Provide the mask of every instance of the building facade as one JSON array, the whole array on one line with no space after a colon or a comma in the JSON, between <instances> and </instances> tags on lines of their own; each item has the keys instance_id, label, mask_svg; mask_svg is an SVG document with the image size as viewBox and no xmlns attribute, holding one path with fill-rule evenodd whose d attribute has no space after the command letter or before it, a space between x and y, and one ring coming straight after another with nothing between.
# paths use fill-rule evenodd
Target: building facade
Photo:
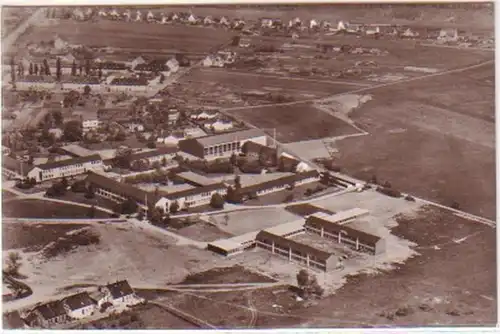
<instances>
[{"instance_id":1,"label":"building facade","mask_svg":"<svg viewBox=\"0 0 500 334\"><path fill-rule=\"evenodd\" d=\"M34 179L39 182L65 177L69 177L86 173L86 172L91 171L103 170L104 166L101 157L98 154L70 159L54 162L39 165L30 170L27 176Z\"/></svg>"},{"instance_id":2,"label":"building facade","mask_svg":"<svg viewBox=\"0 0 500 334\"><path fill-rule=\"evenodd\" d=\"M69 317L73 319L81 319L90 316L95 312L96 308L96 302L91 299L90 295L86 292L82 292L68 297L63 299L62 302L64 306Z\"/></svg>"},{"instance_id":3,"label":"building facade","mask_svg":"<svg viewBox=\"0 0 500 334\"><path fill-rule=\"evenodd\" d=\"M216 184L185 190L178 192L165 195L160 199L157 202L155 206L164 210L164 212L169 212L172 205L175 201L179 206L180 210L192 207L195 207L209 204L213 195L217 193L223 197L227 194L227 190L226 186L222 183L218 183Z\"/></svg>"}]
</instances>

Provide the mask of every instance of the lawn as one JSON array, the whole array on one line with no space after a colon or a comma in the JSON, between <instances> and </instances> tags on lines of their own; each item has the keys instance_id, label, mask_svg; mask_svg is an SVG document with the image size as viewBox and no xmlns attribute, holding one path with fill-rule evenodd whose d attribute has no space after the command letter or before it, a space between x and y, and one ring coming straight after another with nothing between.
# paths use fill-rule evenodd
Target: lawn
<instances>
[{"instance_id":1,"label":"lawn","mask_svg":"<svg viewBox=\"0 0 500 334\"><path fill-rule=\"evenodd\" d=\"M133 48L138 50L145 49L163 50L168 55L172 55L178 52L199 52L208 53L212 48L229 42L232 34L223 30L215 30L183 25L158 25L102 20L93 23L79 22L71 20L62 20L58 24L33 28L30 32L20 37L19 43L30 42L37 42L52 39L55 34L71 44L81 44L91 47ZM99 36L98 40L94 36Z\"/></svg>"},{"instance_id":2,"label":"lawn","mask_svg":"<svg viewBox=\"0 0 500 334\"><path fill-rule=\"evenodd\" d=\"M232 235L221 230L217 227L208 223L200 221L188 226L180 228L175 230L175 233L194 240L207 242L211 242L219 239L226 238Z\"/></svg>"},{"instance_id":3,"label":"lawn","mask_svg":"<svg viewBox=\"0 0 500 334\"><path fill-rule=\"evenodd\" d=\"M16 218L39 218L43 219L54 218L65 218L72 219L70 218L79 219L88 218L89 208L54 202L30 199L28 200L12 200L2 208L2 213L3 217ZM98 210L95 210L95 218L106 218L110 216L108 214Z\"/></svg>"},{"instance_id":4,"label":"lawn","mask_svg":"<svg viewBox=\"0 0 500 334\"><path fill-rule=\"evenodd\" d=\"M314 107L310 104L303 103L290 106L265 106L257 108L247 109L242 109L229 112L235 117L267 131L271 134L273 129L276 129L276 136L278 141L286 143L298 141L302 141L330 137L347 135L357 133L357 130L347 123Z\"/></svg>"},{"instance_id":5,"label":"lawn","mask_svg":"<svg viewBox=\"0 0 500 334\"><path fill-rule=\"evenodd\" d=\"M275 282L275 280L255 272L249 270L239 265L235 265L230 267L215 268L204 272L189 275L179 284L214 284L247 283L262 283Z\"/></svg>"}]
</instances>

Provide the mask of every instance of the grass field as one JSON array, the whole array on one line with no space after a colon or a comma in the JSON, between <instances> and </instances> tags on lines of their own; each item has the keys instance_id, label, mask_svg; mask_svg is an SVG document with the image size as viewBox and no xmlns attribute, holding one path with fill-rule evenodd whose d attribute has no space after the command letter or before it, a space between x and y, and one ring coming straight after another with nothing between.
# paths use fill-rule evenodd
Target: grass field
<instances>
[{"instance_id":1,"label":"grass field","mask_svg":"<svg viewBox=\"0 0 500 334\"><path fill-rule=\"evenodd\" d=\"M65 236L68 232L80 229L90 225L80 224L69 224L47 225L39 224L13 223L9 224L5 223L2 228L2 250L19 249L23 249L27 251L38 251L48 244L57 240L61 237Z\"/></svg>"},{"instance_id":2,"label":"grass field","mask_svg":"<svg viewBox=\"0 0 500 334\"><path fill-rule=\"evenodd\" d=\"M157 25L100 20L91 24L69 20L64 20L55 25L41 26L31 29L17 41L21 44L28 42L37 42L52 39L56 33L64 40L72 44L83 44L88 46L103 47L146 49L163 49L170 50L170 55L179 52L206 52L219 45L229 42L232 34L223 30L215 30L182 25Z\"/></svg>"},{"instance_id":3,"label":"grass field","mask_svg":"<svg viewBox=\"0 0 500 334\"><path fill-rule=\"evenodd\" d=\"M31 199L27 200L12 200L2 208L2 213L3 217L16 218L76 218L88 218L89 208L66 204L40 200L34 200ZM95 218L104 218L109 217L109 214L103 212L96 209L95 214Z\"/></svg>"},{"instance_id":4,"label":"grass field","mask_svg":"<svg viewBox=\"0 0 500 334\"><path fill-rule=\"evenodd\" d=\"M213 284L236 283L262 283L275 282L275 280L263 275L250 271L239 265L236 265L231 267L217 268L203 272L189 275L180 283L183 284Z\"/></svg>"},{"instance_id":5,"label":"grass field","mask_svg":"<svg viewBox=\"0 0 500 334\"><path fill-rule=\"evenodd\" d=\"M221 84L241 91L260 90L266 89L272 91L286 93L296 97L302 94L307 94L317 98L349 91L358 87L355 85L344 85L334 80L330 83L327 78L321 81L317 81L297 78L293 79L282 77L267 75L256 75L252 73L246 73L242 71L235 71L216 69L205 68L191 71L184 79L199 82L216 82Z\"/></svg>"},{"instance_id":6,"label":"grass field","mask_svg":"<svg viewBox=\"0 0 500 334\"><path fill-rule=\"evenodd\" d=\"M272 131L275 127L277 140L281 142L285 143L330 137L347 135L359 132L349 124L314 107L310 104L305 103L289 106L266 106L244 110L238 110L229 112L235 117L267 131Z\"/></svg>"}]
</instances>

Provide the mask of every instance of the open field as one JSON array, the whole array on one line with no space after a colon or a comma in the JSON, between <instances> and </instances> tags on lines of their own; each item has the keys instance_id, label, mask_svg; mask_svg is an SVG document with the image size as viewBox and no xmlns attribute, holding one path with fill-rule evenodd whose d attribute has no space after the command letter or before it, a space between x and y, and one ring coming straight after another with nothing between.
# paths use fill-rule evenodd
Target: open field
<instances>
[{"instance_id":1,"label":"open field","mask_svg":"<svg viewBox=\"0 0 500 334\"><path fill-rule=\"evenodd\" d=\"M311 95L314 97L321 97L341 93L356 88L356 85L342 84L342 81L328 80L311 80L295 78L293 79L283 77L267 75L257 75L240 71L230 71L222 69L203 69L205 68L192 71L185 77L185 80L191 80L197 82L216 82L244 91L268 89L270 91L287 93L293 96L304 94Z\"/></svg>"},{"instance_id":2,"label":"open field","mask_svg":"<svg viewBox=\"0 0 500 334\"><path fill-rule=\"evenodd\" d=\"M15 198L18 196L13 193L9 191L2 189L2 201L5 200Z\"/></svg>"},{"instance_id":3,"label":"open field","mask_svg":"<svg viewBox=\"0 0 500 334\"><path fill-rule=\"evenodd\" d=\"M204 241L208 242L232 236L230 234L221 230L217 227L202 221L192 224L192 225L175 230L175 233L188 238L199 241Z\"/></svg>"},{"instance_id":4,"label":"open field","mask_svg":"<svg viewBox=\"0 0 500 334\"><path fill-rule=\"evenodd\" d=\"M298 104L291 106L266 106L244 110L231 111L230 113L235 117L265 130L270 131L275 128L277 140L285 143L345 135L359 132L346 122L316 108L310 104Z\"/></svg>"},{"instance_id":5,"label":"open field","mask_svg":"<svg viewBox=\"0 0 500 334\"><path fill-rule=\"evenodd\" d=\"M183 284L213 284L236 283L263 283L274 282L274 280L266 276L250 271L239 265L234 265L236 266L221 268L217 268L203 272L189 275L180 283Z\"/></svg>"},{"instance_id":6,"label":"open field","mask_svg":"<svg viewBox=\"0 0 500 334\"><path fill-rule=\"evenodd\" d=\"M2 209L2 213L3 217L16 218L88 218L89 208L72 205L41 200L30 199L26 200L19 199L21 200L10 200ZM95 214L95 218L104 218L109 217L109 215L96 209Z\"/></svg>"},{"instance_id":7,"label":"open field","mask_svg":"<svg viewBox=\"0 0 500 334\"><path fill-rule=\"evenodd\" d=\"M57 240L61 237L65 236L68 232L80 229L90 225L80 224L65 224L51 225L20 223L3 224L2 231L2 250L22 249L27 252L36 251L40 250L48 244Z\"/></svg>"},{"instance_id":8,"label":"open field","mask_svg":"<svg viewBox=\"0 0 500 334\"><path fill-rule=\"evenodd\" d=\"M97 320L85 325L76 327L79 329L167 329L193 329L197 327L186 321L176 316L159 306L151 304L136 306L121 314Z\"/></svg>"},{"instance_id":9,"label":"open field","mask_svg":"<svg viewBox=\"0 0 500 334\"><path fill-rule=\"evenodd\" d=\"M182 25L156 25L100 20L91 24L69 20L63 20L54 25L40 26L31 29L18 39L20 44L51 39L56 33L64 40L72 44L83 44L88 46L101 47L149 49L169 49L168 55L186 51L207 53L213 48L229 42L232 34L223 30L214 30ZM206 38L208 33L211 38ZM98 40L94 36L99 36Z\"/></svg>"}]
</instances>

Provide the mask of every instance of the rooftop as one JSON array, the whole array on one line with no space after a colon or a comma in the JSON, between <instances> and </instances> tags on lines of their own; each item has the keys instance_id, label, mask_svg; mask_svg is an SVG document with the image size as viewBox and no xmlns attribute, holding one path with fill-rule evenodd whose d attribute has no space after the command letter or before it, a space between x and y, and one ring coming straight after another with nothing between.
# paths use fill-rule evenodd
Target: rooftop
<instances>
[{"instance_id":1,"label":"rooftop","mask_svg":"<svg viewBox=\"0 0 500 334\"><path fill-rule=\"evenodd\" d=\"M66 315L66 311L61 301L52 301L38 306L34 309L36 310L40 313L43 318L47 320L55 318L61 316Z\"/></svg>"},{"instance_id":2,"label":"rooftop","mask_svg":"<svg viewBox=\"0 0 500 334\"><path fill-rule=\"evenodd\" d=\"M115 78L111 81L111 85L115 85L134 86L146 86L148 85L148 81L144 78Z\"/></svg>"},{"instance_id":3,"label":"rooftop","mask_svg":"<svg viewBox=\"0 0 500 334\"><path fill-rule=\"evenodd\" d=\"M2 159L2 167L16 172L24 176L27 176L28 172L34 168L35 167L31 165L17 160L9 156L3 156Z\"/></svg>"},{"instance_id":4,"label":"rooftop","mask_svg":"<svg viewBox=\"0 0 500 334\"><path fill-rule=\"evenodd\" d=\"M190 181L197 184L201 186L206 186L211 185L218 182L205 176L191 171L187 171L187 172L178 173L177 175L182 178L188 181Z\"/></svg>"},{"instance_id":5,"label":"rooftop","mask_svg":"<svg viewBox=\"0 0 500 334\"><path fill-rule=\"evenodd\" d=\"M267 136L262 130L258 129L250 129L234 132L226 133L218 135L210 136L199 137L194 139L186 139L186 141L196 141L204 146L211 146L226 143L238 141L242 140L246 140L258 137Z\"/></svg>"},{"instance_id":6,"label":"rooftop","mask_svg":"<svg viewBox=\"0 0 500 334\"><path fill-rule=\"evenodd\" d=\"M183 190L175 193L173 193L162 195L166 198L172 200L185 197L213 191L217 190L224 189L226 188L225 184L221 183L215 183L217 184L213 184L206 186Z\"/></svg>"},{"instance_id":7,"label":"rooftop","mask_svg":"<svg viewBox=\"0 0 500 334\"><path fill-rule=\"evenodd\" d=\"M265 229L264 231L280 236L283 236L289 233L297 232L298 231L304 228L305 223L305 219L299 219L294 221L282 224Z\"/></svg>"},{"instance_id":8,"label":"rooftop","mask_svg":"<svg viewBox=\"0 0 500 334\"><path fill-rule=\"evenodd\" d=\"M110 292L111 296L115 299L130 295L134 293L134 292L127 280L123 280L110 284L106 285L106 287Z\"/></svg>"},{"instance_id":9,"label":"rooftop","mask_svg":"<svg viewBox=\"0 0 500 334\"><path fill-rule=\"evenodd\" d=\"M162 147L149 151L136 153L131 155L130 157L130 161L138 160L142 159L146 159L150 157L153 157L161 155L171 154L175 154L178 152L178 148L169 146L170 147Z\"/></svg>"},{"instance_id":10,"label":"rooftop","mask_svg":"<svg viewBox=\"0 0 500 334\"><path fill-rule=\"evenodd\" d=\"M58 161L53 162L39 165L37 167L41 169L49 169L58 168L71 165L80 164L92 161L101 160L102 160L99 154L91 154L93 155L79 157L75 158Z\"/></svg>"},{"instance_id":11,"label":"rooftop","mask_svg":"<svg viewBox=\"0 0 500 334\"><path fill-rule=\"evenodd\" d=\"M90 297L90 296L87 292L83 292L72 296L64 298L63 301L71 310L77 310L87 306L94 305L95 303Z\"/></svg>"},{"instance_id":12,"label":"rooftop","mask_svg":"<svg viewBox=\"0 0 500 334\"><path fill-rule=\"evenodd\" d=\"M72 155L74 155L80 157L89 156L94 154L94 152L83 147L79 145L73 144L69 144L71 145L62 146L61 149L66 152Z\"/></svg>"}]
</instances>

